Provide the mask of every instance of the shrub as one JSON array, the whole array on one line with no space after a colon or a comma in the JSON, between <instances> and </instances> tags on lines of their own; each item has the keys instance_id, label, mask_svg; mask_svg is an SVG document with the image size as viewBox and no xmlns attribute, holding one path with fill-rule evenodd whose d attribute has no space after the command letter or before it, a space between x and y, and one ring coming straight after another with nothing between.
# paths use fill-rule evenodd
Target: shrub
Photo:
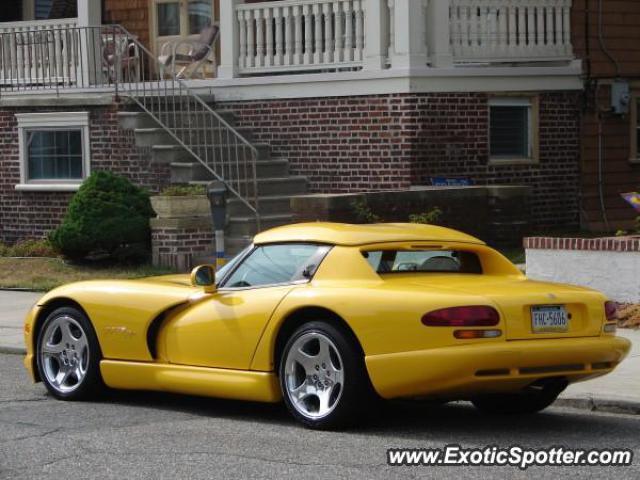
<instances>
[{"instance_id":1,"label":"shrub","mask_svg":"<svg viewBox=\"0 0 640 480\"><path fill-rule=\"evenodd\" d=\"M159 194L162 196L182 196L203 195L207 194L204 185L174 185L166 188Z\"/></svg>"},{"instance_id":2,"label":"shrub","mask_svg":"<svg viewBox=\"0 0 640 480\"><path fill-rule=\"evenodd\" d=\"M362 198L354 200L351 204L354 213L358 221L362 223L380 223L384 221L381 217L375 214L369 206L366 198Z\"/></svg>"},{"instance_id":3,"label":"shrub","mask_svg":"<svg viewBox=\"0 0 640 480\"><path fill-rule=\"evenodd\" d=\"M94 172L83 184L71 200L68 211L60 227L51 233L49 237L51 244L71 260L80 260L98 256L109 257L119 262L144 261L149 255L150 234L149 219L154 215L150 203L148 194L125 179L109 172Z\"/></svg>"},{"instance_id":4,"label":"shrub","mask_svg":"<svg viewBox=\"0 0 640 480\"><path fill-rule=\"evenodd\" d=\"M5 247L4 253L0 253L0 256L17 257L58 257L58 252L47 239L32 239L30 240L25 240L17 243L11 247Z\"/></svg>"},{"instance_id":5,"label":"shrub","mask_svg":"<svg viewBox=\"0 0 640 480\"><path fill-rule=\"evenodd\" d=\"M436 206L429 211L417 214L413 214L409 215L409 222L419 224L434 224L439 221L443 213L441 209Z\"/></svg>"}]
</instances>

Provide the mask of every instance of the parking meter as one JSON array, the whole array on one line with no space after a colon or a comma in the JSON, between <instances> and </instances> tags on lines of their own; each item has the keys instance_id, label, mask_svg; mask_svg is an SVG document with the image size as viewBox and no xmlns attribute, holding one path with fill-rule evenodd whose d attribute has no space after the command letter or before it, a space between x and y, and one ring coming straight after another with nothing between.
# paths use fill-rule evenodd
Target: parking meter
<instances>
[{"instance_id":1,"label":"parking meter","mask_svg":"<svg viewBox=\"0 0 640 480\"><path fill-rule=\"evenodd\" d=\"M226 224L227 189L223 182L215 181L209 184L207 188L207 193L210 203L215 235L216 257L216 267L221 268L225 263L224 232Z\"/></svg>"}]
</instances>

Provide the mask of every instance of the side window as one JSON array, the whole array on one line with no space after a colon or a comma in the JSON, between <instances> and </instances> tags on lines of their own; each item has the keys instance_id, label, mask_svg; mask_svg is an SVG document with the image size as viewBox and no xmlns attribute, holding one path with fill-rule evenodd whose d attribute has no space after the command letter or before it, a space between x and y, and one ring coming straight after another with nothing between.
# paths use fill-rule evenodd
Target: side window
<instances>
[{"instance_id":1,"label":"side window","mask_svg":"<svg viewBox=\"0 0 640 480\"><path fill-rule=\"evenodd\" d=\"M224 287L231 288L237 288L261 286L294 282L311 276L324 256L328 252L330 247L310 244L282 244L278 245L268 245L256 248L254 252L240 264L225 283Z\"/></svg>"}]
</instances>

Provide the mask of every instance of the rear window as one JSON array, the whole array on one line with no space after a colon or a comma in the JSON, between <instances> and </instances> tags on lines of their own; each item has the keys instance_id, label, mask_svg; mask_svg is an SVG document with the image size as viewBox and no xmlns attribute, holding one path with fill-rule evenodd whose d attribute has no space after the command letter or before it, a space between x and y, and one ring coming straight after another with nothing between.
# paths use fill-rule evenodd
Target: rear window
<instances>
[{"instance_id":1,"label":"rear window","mask_svg":"<svg viewBox=\"0 0 640 480\"><path fill-rule=\"evenodd\" d=\"M482 268L478 256L473 252L453 250L380 250L361 252L375 271L380 274L417 272L430 273L457 273L482 274Z\"/></svg>"}]
</instances>

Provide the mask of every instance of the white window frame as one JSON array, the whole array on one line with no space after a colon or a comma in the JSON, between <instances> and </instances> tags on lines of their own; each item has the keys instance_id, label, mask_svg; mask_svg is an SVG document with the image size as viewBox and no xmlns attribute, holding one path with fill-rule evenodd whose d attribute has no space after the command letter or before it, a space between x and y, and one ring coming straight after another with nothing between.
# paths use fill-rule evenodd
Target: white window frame
<instances>
[{"instance_id":1,"label":"white window frame","mask_svg":"<svg viewBox=\"0 0 640 480\"><path fill-rule=\"evenodd\" d=\"M91 158L89 124L89 112L52 112L50 113L27 113L15 115L18 123L20 174L20 184L15 186L15 190L26 191L63 191L70 192L77 191L82 183L90 174ZM28 180L28 171L27 132L35 130L80 130L82 135L82 152L83 162L81 179L63 180Z\"/></svg>"},{"instance_id":2,"label":"white window frame","mask_svg":"<svg viewBox=\"0 0 640 480\"><path fill-rule=\"evenodd\" d=\"M539 109L537 97L529 96L497 96L489 99L488 106L489 121L488 122L488 137L489 163L493 165L538 163L538 125ZM491 157L491 108L495 106L528 107L527 157Z\"/></svg>"}]
</instances>

